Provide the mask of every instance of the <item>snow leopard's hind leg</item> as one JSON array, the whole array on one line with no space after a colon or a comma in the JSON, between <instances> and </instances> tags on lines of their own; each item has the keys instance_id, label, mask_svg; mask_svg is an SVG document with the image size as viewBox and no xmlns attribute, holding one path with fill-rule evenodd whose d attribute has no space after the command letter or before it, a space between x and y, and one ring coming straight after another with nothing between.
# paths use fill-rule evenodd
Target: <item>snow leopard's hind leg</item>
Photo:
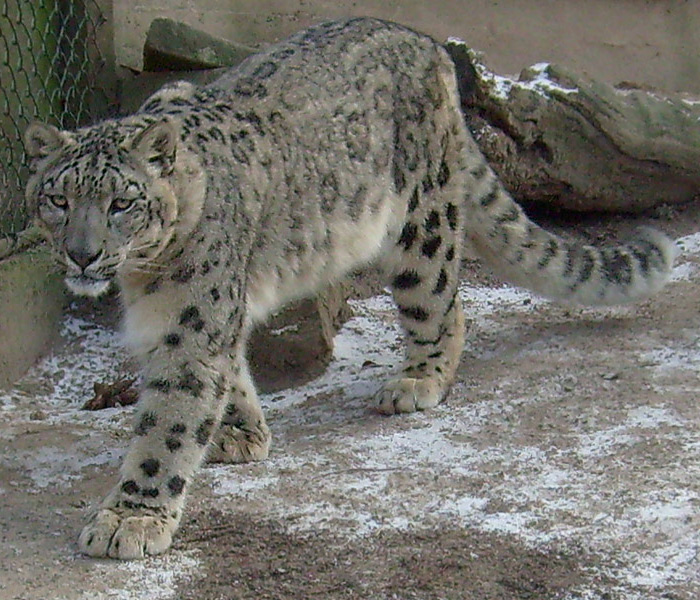
<instances>
[{"instance_id":1,"label":"snow leopard's hind leg","mask_svg":"<svg viewBox=\"0 0 700 600\"><path fill-rule=\"evenodd\" d=\"M443 158L438 171L432 175L428 174L411 191L405 223L395 246L384 263L405 335L406 356L402 371L395 379L389 381L378 394L378 409L385 414L404 413L427 409L435 406L443 400L454 378L464 344L464 317L457 291L463 233L463 213L458 199L464 194L459 163L451 165Z\"/></svg>"}]
</instances>

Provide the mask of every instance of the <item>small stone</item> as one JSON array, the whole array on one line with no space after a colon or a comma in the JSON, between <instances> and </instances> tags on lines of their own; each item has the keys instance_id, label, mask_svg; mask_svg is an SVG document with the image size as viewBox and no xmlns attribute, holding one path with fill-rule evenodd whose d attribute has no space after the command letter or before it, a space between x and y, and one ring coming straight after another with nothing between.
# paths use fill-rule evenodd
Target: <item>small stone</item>
<instances>
[{"instance_id":1,"label":"small stone","mask_svg":"<svg viewBox=\"0 0 700 600\"><path fill-rule=\"evenodd\" d=\"M41 409L37 409L37 410L32 411L29 416L30 420L37 421L44 420L46 419L48 415L42 410Z\"/></svg>"},{"instance_id":2,"label":"small stone","mask_svg":"<svg viewBox=\"0 0 700 600\"><path fill-rule=\"evenodd\" d=\"M564 391L570 392L575 390L578 383L578 380L572 375L567 375L562 378L561 384Z\"/></svg>"}]
</instances>

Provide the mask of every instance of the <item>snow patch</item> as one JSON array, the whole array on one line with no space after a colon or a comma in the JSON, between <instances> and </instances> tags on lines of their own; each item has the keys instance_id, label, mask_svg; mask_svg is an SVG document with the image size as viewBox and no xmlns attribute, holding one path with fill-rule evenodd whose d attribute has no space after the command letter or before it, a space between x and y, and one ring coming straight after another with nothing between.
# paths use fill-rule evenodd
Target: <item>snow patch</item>
<instances>
[{"instance_id":1,"label":"snow patch","mask_svg":"<svg viewBox=\"0 0 700 600\"><path fill-rule=\"evenodd\" d=\"M683 340L676 340L673 346L665 345L641 352L640 357L644 363L654 367L657 373L661 375L673 370L700 371L700 348L696 342L683 344Z\"/></svg>"},{"instance_id":2,"label":"snow patch","mask_svg":"<svg viewBox=\"0 0 700 600\"><path fill-rule=\"evenodd\" d=\"M69 314L63 320L60 331L62 342L65 346L44 358L23 378L18 382L13 390L0 394L0 410L9 410L20 401L39 398L42 409L50 408L59 413L69 413L71 417L75 416L75 411L94 395L93 388L95 382L116 381L122 373L122 364L126 356L118 334L101 326ZM110 417L118 411L108 411L91 412L90 423L96 418ZM54 412L51 417L57 416Z\"/></svg>"},{"instance_id":3,"label":"snow patch","mask_svg":"<svg viewBox=\"0 0 700 600\"><path fill-rule=\"evenodd\" d=\"M527 90L546 96L575 94L579 92L578 88L568 88L550 79L549 71L551 65L547 63L537 63L526 70L531 79L524 80L498 75L488 70L477 53L468 47L466 43L458 38L448 38L448 44L465 46L480 79L487 84L493 97L504 101L508 99L514 89Z\"/></svg>"},{"instance_id":4,"label":"snow patch","mask_svg":"<svg viewBox=\"0 0 700 600\"><path fill-rule=\"evenodd\" d=\"M107 451L94 455L86 444L78 444L69 452L64 448L44 446L28 451L20 451L15 453L12 458L13 465L19 464L27 475L31 479L38 491L48 487L57 487L63 483L81 478L85 468L108 465L115 468L118 466L121 456L120 452Z\"/></svg>"},{"instance_id":5,"label":"snow patch","mask_svg":"<svg viewBox=\"0 0 700 600\"><path fill-rule=\"evenodd\" d=\"M486 317L495 314L510 313L531 312L549 301L536 296L529 291L504 285L496 288L480 287L462 283L458 289L460 297L470 318Z\"/></svg>"},{"instance_id":6,"label":"snow patch","mask_svg":"<svg viewBox=\"0 0 700 600\"><path fill-rule=\"evenodd\" d=\"M165 555L140 561L119 562L115 561L93 561L92 571L96 579L111 580L115 577L115 571L123 574L124 585L121 589L117 588L111 590L106 594L97 594L93 592L82 593L81 600L168 600L173 598L178 584L199 570L200 562L193 553L172 551Z\"/></svg>"},{"instance_id":7,"label":"snow patch","mask_svg":"<svg viewBox=\"0 0 700 600\"><path fill-rule=\"evenodd\" d=\"M683 255L693 255L697 256L700 252L700 232L697 232L677 239L676 243L679 247Z\"/></svg>"},{"instance_id":8,"label":"snow patch","mask_svg":"<svg viewBox=\"0 0 700 600\"><path fill-rule=\"evenodd\" d=\"M696 265L688 262L684 262L673 267L669 281L671 282L684 281L690 281L696 274L698 269Z\"/></svg>"}]
</instances>

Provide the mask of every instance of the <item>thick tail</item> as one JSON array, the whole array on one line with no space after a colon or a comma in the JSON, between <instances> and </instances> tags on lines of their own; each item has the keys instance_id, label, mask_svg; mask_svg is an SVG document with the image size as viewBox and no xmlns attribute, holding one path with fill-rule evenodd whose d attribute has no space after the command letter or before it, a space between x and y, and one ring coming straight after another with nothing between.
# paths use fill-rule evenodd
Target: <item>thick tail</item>
<instances>
[{"instance_id":1,"label":"thick tail","mask_svg":"<svg viewBox=\"0 0 700 600\"><path fill-rule=\"evenodd\" d=\"M564 302L588 305L609 305L633 302L649 296L660 290L669 279L676 252L676 245L660 232L647 228L640 231L638 237L626 244L602 248L569 242L543 229L531 221L503 188L481 153L474 139L466 130L464 118L460 111L451 111L452 128L457 134L458 159L467 179L466 184L471 193L465 204L465 229L472 246L496 273L516 285L527 288L540 295ZM445 70L440 75L445 92L451 99L448 106L459 106L460 100L451 59L445 55Z\"/></svg>"},{"instance_id":2,"label":"thick tail","mask_svg":"<svg viewBox=\"0 0 700 600\"><path fill-rule=\"evenodd\" d=\"M641 229L636 238L625 244L607 247L597 247L571 243L543 229L531 221L503 188L490 168L483 163L471 169L472 183L474 192L468 202L466 221L467 234L476 251L496 273L516 285L527 288L542 296L569 303L589 305L609 305L633 302L651 295L660 290L668 280L676 253L676 245L663 234L650 228Z\"/></svg>"}]
</instances>

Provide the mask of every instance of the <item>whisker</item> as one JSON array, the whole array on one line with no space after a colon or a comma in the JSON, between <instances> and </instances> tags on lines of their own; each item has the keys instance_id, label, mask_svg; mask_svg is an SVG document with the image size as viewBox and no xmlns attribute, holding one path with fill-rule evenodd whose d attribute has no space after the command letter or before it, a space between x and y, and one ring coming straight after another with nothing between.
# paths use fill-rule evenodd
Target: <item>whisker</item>
<instances>
[{"instance_id":1,"label":"whisker","mask_svg":"<svg viewBox=\"0 0 700 600\"><path fill-rule=\"evenodd\" d=\"M144 261L136 260L128 260L123 264L132 270L137 270L144 273L151 272L162 272L167 270L168 266L163 264L155 263L149 261L143 260Z\"/></svg>"}]
</instances>

